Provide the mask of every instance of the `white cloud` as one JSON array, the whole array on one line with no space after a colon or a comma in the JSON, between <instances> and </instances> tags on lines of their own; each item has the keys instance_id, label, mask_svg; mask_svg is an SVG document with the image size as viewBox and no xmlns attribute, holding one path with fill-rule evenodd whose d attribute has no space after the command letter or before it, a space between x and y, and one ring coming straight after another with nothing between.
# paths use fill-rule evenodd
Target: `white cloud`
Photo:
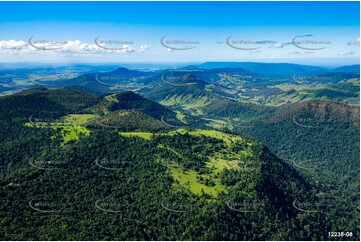
<instances>
[{"instance_id":1,"label":"white cloud","mask_svg":"<svg viewBox=\"0 0 361 242\"><path fill-rule=\"evenodd\" d=\"M262 41L257 41L258 44L267 44L269 48L284 48L284 47L292 44L292 42L286 42L284 43L276 41L270 40L264 40Z\"/></svg>"},{"instance_id":2,"label":"white cloud","mask_svg":"<svg viewBox=\"0 0 361 242\"><path fill-rule=\"evenodd\" d=\"M0 41L0 49L19 49L23 48L27 46L26 42L22 41L11 40L7 41Z\"/></svg>"},{"instance_id":3,"label":"white cloud","mask_svg":"<svg viewBox=\"0 0 361 242\"><path fill-rule=\"evenodd\" d=\"M92 55L96 54L117 53L124 53L143 52L151 48L149 45L140 45L138 48L127 45L124 44L121 48L102 48L95 44L90 44L77 40L62 41L57 43L47 41L43 41L39 42L34 41L30 43L20 40L0 40L0 52L14 54L24 54L26 53L43 54L45 50L49 53L53 52L58 54L61 53L68 55L84 55L88 54Z\"/></svg>"},{"instance_id":4,"label":"white cloud","mask_svg":"<svg viewBox=\"0 0 361 242\"><path fill-rule=\"evenodd\" d=\"M282 43L278 42L272 45L274 46L271 47L276 48L283 48L285 45Z\"/></svg>"},{"instance_id":5,"label":"white cloud","mask_svg":"<svg viewBox=\"0 0 361 242\"><path fill-rule=\"evenodd\" d=\"M302 53L298 51L294 51L296 52L290 52L289 55L301 55Z\"/></svg>"},{"instance_id":6,"label":"white cloud","mask_svg":"<svg viewBox=\"0 0 361 242\"><path fill-rule=\"evenodd\" d=\"M6 41L4 40L0 40L0 53L16 54L27 53L31 52L33 48L28 45L25 41L10 40Z\"/></svg>"},{"instance_id":7,"label":"white cloud","mask_svg":"<svg viewBox=\"0 0 361 242\"><path fill-rule=\"evenodd\" d=\"M355 39L350 41L350 42L347 43L347 45L353 45L360 46L360 37L359 37Z\"/></svg>"},{"instance_id":8,"label":"white cloud","mask_svg":"<svg viewBox=\"0 0 361 242\"><path fill-rule=\"evenodd\" d=\"M355 51L347 51L343 52L339 52L338 55L343 56L350 55L354 55L355 53Z\"/></svg>"},{"instance_id":9,"label":"white cloud","mask_svg":"<svg viewBox=\"0 0 361 242\"><path fill-rule=\"evenodd\" d=\"M253 51L248 51L249 54L255 54L263 52L260 50L255 50Z\"/></svg>"},{"instance_id":10,"label":"white cloud","mask_svg":"<svg viewBox=\"0 0 361 242\"><path fill-rule=\"evenodd\" d=\"M151 48L151 46L149 45L141 45L138 50L138 52L144 52Z\"/></svg>"},{"instance_id":11,"label":"white cloud","mask_svg":"<svg viewBox=\"0 0 361 242\"><path fill-rule=\"evenodd\" d=\"M314 54L314 52L310 51L298 52L300 51L296 51L294 52L290 52L289 55L295 55L310 54Z\"/></svg>"}]
</instances>

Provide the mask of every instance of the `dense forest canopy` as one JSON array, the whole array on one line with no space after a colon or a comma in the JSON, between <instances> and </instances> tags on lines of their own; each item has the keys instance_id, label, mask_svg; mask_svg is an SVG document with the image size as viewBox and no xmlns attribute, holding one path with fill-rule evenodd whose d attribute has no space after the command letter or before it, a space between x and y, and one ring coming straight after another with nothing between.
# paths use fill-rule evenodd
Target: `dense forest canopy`
<instances>
[{"instance_id":1,"label":"dense forest canopy","mask_svg":"<svg viewBox=\"0 0 361 242\"><path fill-rule=\"evenodd\" d=\"M232 118L243 113L247 116L272 115L273 123L264 123L254 119L252 128L236 128L224 127L222 132L210 127L206 120L192 127L187 116L182 120L178 112L130 92L99 96L76 90L39 88L24 91L17 94L0 98L0 122L3 128L0 132L0 207L0 237L5 240L318 240L341 239L329 237L329 232L336 231L350 232L343 240L359 240L359 202L358 130L354 119L342 120L343 115L329 126L317 130L295 125L292 120L293 114L280 109L245 106L224 106L223 110L214 107L213 117L224 115ZM320 157L326 158L322 162L306 161ZM338 162L328 162L327 158L334 157ZM333 104L326 110L335 110ZM344 111L352 116L352 110ZM264 141L269 148L256 139ZM334 140L328 138L332 133ZM335 147L343 152L334 151ZM181 126L171 125L167 121Z\"/></svg>"}]
</instances>

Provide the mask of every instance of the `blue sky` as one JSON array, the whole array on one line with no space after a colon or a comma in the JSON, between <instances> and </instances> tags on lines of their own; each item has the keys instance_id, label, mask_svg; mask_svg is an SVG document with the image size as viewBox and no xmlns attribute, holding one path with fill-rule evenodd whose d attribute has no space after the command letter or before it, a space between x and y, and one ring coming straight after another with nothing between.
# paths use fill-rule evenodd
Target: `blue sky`
<instances>
[{"instance_id":1,"label":"blue sky","mask_svg":"<svg viewBox=\"0 0 361 242\"><path fill-rule=\"evenodd\" d=\"M360 19L359 2L0 2L1 13L0 18L0 62L43 62L80 63L91 62L95 63L140 62L192 62L215 61L249 61L286 62L325 65L338 65L359 63L359 17Z\"/></svg>"}]
</instances>

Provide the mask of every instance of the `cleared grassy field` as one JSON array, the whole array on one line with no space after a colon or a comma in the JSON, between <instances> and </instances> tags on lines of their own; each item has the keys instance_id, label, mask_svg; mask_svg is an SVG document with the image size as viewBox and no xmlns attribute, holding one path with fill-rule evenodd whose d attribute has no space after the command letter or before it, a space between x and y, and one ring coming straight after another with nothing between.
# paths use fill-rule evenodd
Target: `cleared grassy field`
<instances>
[{"instance_id":1,"label":"cleared grassy field","mask_svg":"<svg viewBox=\"0 0 361 242\"><path fill-rule=\"evenodd\" d=\"M205 106L211 102L211 100L207 97L203 97L196 99L193 98L192 95L186 95L184 96L174 96L168 99L164 100L163 100L159 103L166 106L170 106L179 105L184 109L187 110L193 109L197 110L198 115L199 114L202 114L201 108Z\"/></svg>"},{"instance_id":2,"label":"cleared grassy field","mask_svg":"<svg viewBox=\"0 0 361 242\"><path fill-rule=\"evenodd\" d=\"M211 187L201 183L198 181L197 177L201 177L200 176L196 171L193 170L183 171L181 169L171 168L170 171L174 179L178 181L181 186L188 189L190 191L195 194L200 195L204 193L214 196L212 197L217 197L220 192L225 191L225 186L221 185L219 179L215 178L211 175L200 175L204 179L208 179L212 180L215 184L215 185Z\"/></svg>"},{"instance_id":3,"label":"cleared grassy field","mask_svg":"<svg viewBox=\"0 0 361 242\"><path fill-rule=\"evenodd\" d=\"M116 94L112 94L105 97L105 98L108 102L112 103L116 103L119 102L116 98Z\"/></svg>"},{"instance_id":4,"label":"cleared grassy field","mask_svg":"<svg viewBox=\"0 0 361 242\"><path fill-rule=\"evenodd\" d=\"M224 132L213 130L199 130L201 129L191 131L184 129L176 129L178 130L168 132L167 134L169 135L173 135L177 133L183 134L187 133L190 135L196 136L200 136L202 135L206 136L223 140L228 146L233 142L240 141L244 140L239 136L223 133Z\"/></svg>"},{"instance_id":5,"label":"cleared grassy field","mask_svg":"<svg viewBox=\"0 0 361 242\"><path fill-rule=\"evenodd\" d=\"M187 122L185 120L185 115L179 111L175 111L176 115L177 118L184 123L187 124Z\"/></svg>"},{"instance_id":6,"label":"cleared grassy field","mask_svg":"<svg viewBox=\"0 0 361 242\"><path fill-rule=\"evenodd\" d=\"M81 134L87 135L91 132L82 125L89 121L96 116L93 114L71 114L66 116L65 116L55 122L26 122L24 125L28 127L45 128L60 129L62 141L61 146L65 145L69 141L78 139ZM54 139L58 136L55 135L50 138Z\"/></svg>"},{"instance_id":7,"label":"cleared grassy field","mask_svg":"<svg viewBox=\"0 0 361 242\"><path fill-rule=\"evenodd\" d=\"M192 169L184 170L181 164L172 164L166 163L165 165L163 160L158 161L167 167L173 177L177 182L173 184L175 189L184 188L195 194L199 195L203 193L216 197L227 189L221 184L219 176L224 169L233 169L242 170L247 164L246 159L253 154L247 149L241 150L238 152L231 152L229 149L233 143L244 141L241 137L213 130L198 130L190 131L186 129L178 129L173 131L158 135L174 135L178 133L183 134L187 133L193 136L200 136L202 135L218 139L223 140L226 145L227 153L226 157L221 150L221 152L217 152L212 156L208 156L208 161L204 163L206 167L210 168L211 173L205 174L200 174ZM164 145L160 145L157 147L166 149L171 151L180 158L182 159L181 155L170 147ZM206 179L214 184L210 186L205 184Z\"/></svg>"},{"instance_id":8,"label":"cleared grassy field","mask_svg":"<svg viewBox=\"0 0 361 242\"><path fill-rule=\"evenodd\" d=\"M120 135L127 137L131 137L133 136L142 138L146 140L151 140L151 137L152 133L148 132L120 132Z\"/></svg>"},{"instance_id":9,"label":"cleared grassy field","mask_svg":"<svg viewBox=\"0 0 361 242\"><path fill-rule=\"evenodd\" d=\"M91 114L72 114L65 116L63 119L64 123L69 123L73 125L81 125L86 123L87 122L91 119L95 117L97 115Z\"/></svg>"},{"instance_id":10,"label":"cleared grassy field","mask_svg":"<svg viewBox=\"0 0 361 242\"><path fill-rule=\"evenodd\" d=\"M89 135L90 133L90 131L83 127L79 126L58 126L55 128L61 128L61 134L63 141L60 145L64 145L68 142L72 140L76 140L79 139L80 134L84 134ZM56 138L54 135L52 138Z\"/></svg>"}]
</instances>

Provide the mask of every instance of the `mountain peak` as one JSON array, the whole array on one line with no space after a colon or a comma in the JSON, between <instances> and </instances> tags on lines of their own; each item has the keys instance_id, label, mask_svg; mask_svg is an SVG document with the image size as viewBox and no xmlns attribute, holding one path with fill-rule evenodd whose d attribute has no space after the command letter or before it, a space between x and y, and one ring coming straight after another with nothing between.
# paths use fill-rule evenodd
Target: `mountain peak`
<instances>
[{"instance_id":1,"label":"mountain peak","mask_svg":"<svg viewBox=\"0 0 361 242\"><path fill-rule=\"evenodd\" d=\"M130 101L141 100L145 100L145 98L139 95L132 91L126 91L122 92L116 95L117 99L120 101L125 100Z\"/></svg>"},{"instance_id":2,"label":"mountain peak","mask_svg":"<svg viewBox=\"0 0 361 242\"><path fill-rule=\"evenodd\" d=\"M120 67L116 69L112 72L129 72L130 70L124 67Z\"/></svg>"}]
</instances>

